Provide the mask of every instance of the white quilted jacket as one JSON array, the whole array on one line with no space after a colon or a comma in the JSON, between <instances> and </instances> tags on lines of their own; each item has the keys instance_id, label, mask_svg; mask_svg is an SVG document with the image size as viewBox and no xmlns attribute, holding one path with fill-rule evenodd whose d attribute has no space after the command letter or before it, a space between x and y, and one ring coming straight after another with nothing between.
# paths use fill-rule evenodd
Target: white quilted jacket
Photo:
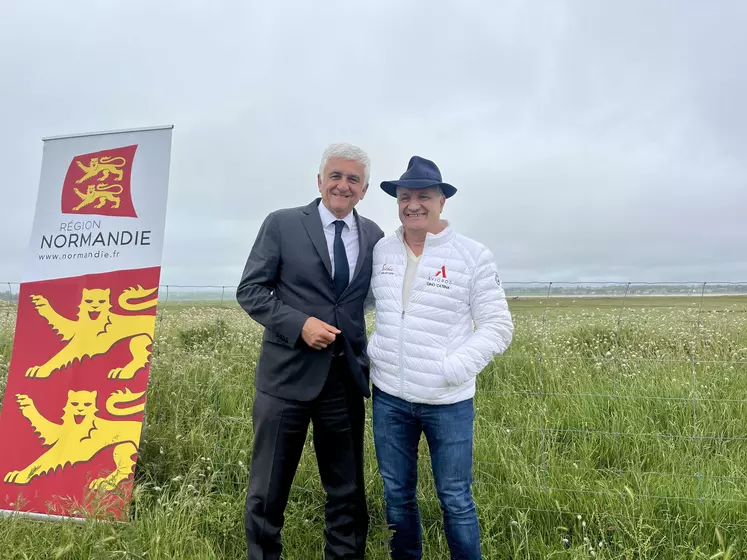
<instances>
[{"instance_id":1,"label":"white quilted jacket","mask_svg":"<svg viewBox=\"0 0 747 560\"><path fill-rule=\"evenodd\" d=\"M513 322L492 254L485 246L456 232L448 225L441 233L427 235L406 309L402 309L402 292L407 259L402 226L393 234L381 239L374 248L371 290L375 302L376 324L367 348L371 363L371 379L376 388L413 403L448 404L472 398L475 393L475 377L496 355L505 351L513 338Z\"/></svg>"}]
</instances>

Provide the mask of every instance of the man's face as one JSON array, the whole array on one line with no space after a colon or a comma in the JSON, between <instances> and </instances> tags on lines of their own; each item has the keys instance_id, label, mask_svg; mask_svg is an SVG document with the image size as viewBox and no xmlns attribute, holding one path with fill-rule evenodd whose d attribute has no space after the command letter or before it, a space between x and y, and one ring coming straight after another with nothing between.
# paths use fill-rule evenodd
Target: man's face
<instances>
[{"instance_id":1,"label":"man's face","mask_svg":"<svg viewBox=\"0 0 747 560\"><path fill-rule=\"evenodd\" d=\"M437 231L440 221L440 217L445 201L438 188L410 189L399 187L397 191L397 197L399 208L399 217L405 229L414 230Z\"/></svg>"},{"instance_id":2,"label":"man's face","mask_svg":"<svg viewBox=\"0 0 747 560\"><path fill-rule=\"evenodd\" d=\"M364 175L365 169L363 163L355 161L342 159L328 159L323 175L318 175L318 186L325 206L338 218L342 218L351 212L357 203L364 198L368 185L364 183Z\"/></svg>"}]
</instances>

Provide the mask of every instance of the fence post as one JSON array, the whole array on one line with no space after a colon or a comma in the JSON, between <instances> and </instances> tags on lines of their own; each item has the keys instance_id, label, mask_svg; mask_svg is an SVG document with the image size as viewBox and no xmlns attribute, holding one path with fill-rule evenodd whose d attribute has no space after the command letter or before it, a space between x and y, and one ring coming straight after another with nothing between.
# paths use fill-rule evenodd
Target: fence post
<instances>
[{"instance_id":1,"label":"fence post","mask_svg":"<svg viewBox=\"0 0 747 560\"><path fill-rule=\"evenodd\" d=\"M538 391L538 396L540 400L540 423L539 427L540 437L540 454L541 468L544 473L544 484L546 493L550 494L550 474L548 454L545 442L546 433L545 424L545 417L547 413L547 401L545 396L543 376L545 343L546 333L547 311L553 283L549 282L542 319L542 332L540 342L540 348L538 360L539 364Z\"/></svg>"},{"instance_id":2,"label":"fence post","mask_svg":"<svg viewBox=\"0 0 747 560\"><path fill-rule=\"evenodd\" d=\"M616 347L612 357L615 365L615 374L613 377L613 391L612 400L615 404L615 410L619 404L620 368L619 362L615 362L615 355L619 353L621 344L620 339L620 335L622 316L630 289L631 284L629 281L626 285L625 293L618 312L616 332ZM617 454L618 460L622 456L620 431L617 424L612 426ZM618 479L622 479L623 471L618 467L616 470L618 475ZM622 488L619 493L624 500L626 494ZM610 402L609 415L611 419L612 415L612 407Z\"/></svg>"}]
</instances>

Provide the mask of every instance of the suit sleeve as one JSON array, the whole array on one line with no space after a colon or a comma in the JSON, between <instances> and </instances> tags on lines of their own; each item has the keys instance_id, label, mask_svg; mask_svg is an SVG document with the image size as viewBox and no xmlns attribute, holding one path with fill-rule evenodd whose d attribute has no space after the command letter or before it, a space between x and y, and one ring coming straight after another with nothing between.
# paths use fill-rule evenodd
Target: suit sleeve
<instances>
[{"instance_id":1,"label":"suit sleeve","mask_svg":"<svg viewBox=\"0 0 747 560\"><path fill-rule=\"evenodd\" d=\"M277 297L274 291L278 281L280 258L280 232L276 215L270 214L265 220L260 229L245 266L236 294L238 303L253 319L274 333L276 342L293 348L298 341L303 327L309 316L284 303Z\"/></svg>"},{"instance_id":2,"label":"suit sleeve","mask_svg":"<svg viewBox=\"0 0 747 560\"><path fill-rule=\"evenodd\" d=\"M364 314L367 314L375 310L375 297L371 286L369 286L368 293L364 302Z\"/></svg>"},{"instance_id":3,"label":"suit sleeve","mask_svg":"<svg viewBox=\"0 0 747 560\"><path fill-rule=\"evenodd\" d=\"M470 285L470 304L472 315L476 328L467 341L450 354L444 361L444 372L448 382L455 386L460 385L477 376L492 360L496 354L502 354L512 342L514 328L513 322L492 254L486 247L481 253Z\"/></svg>"},{"instance_id":4,"label":"suit sleeve","mask_svg":"<svg viewBox=\"0 0 747 560\"><path fill-rule=\"evenodd\" d=\"M364 303L364 313L368 314L371 311L375 310L375 297L371 286L369 283L369 289L366 297ZM377 253L376 247L378 243L384 236L383 231L377 226L375 235L374 236L375 241L373 245L372 254L372 266L375 266ZM372 277L373 275L373 269L372 271Z\"/></svg>"}]
</instances>

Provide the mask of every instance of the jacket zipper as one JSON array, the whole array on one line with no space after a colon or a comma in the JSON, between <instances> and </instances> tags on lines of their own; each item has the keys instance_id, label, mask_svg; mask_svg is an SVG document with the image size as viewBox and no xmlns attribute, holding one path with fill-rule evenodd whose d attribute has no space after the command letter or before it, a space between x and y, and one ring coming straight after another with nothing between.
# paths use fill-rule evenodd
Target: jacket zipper
<instances>
[{"instance_id":1,"label":"jacket zipper","mask_svg":"<svg viewBox=\"0 0 747 560\"><path fill-rule=\"evenodd\" d=\"M405 306L403 302L399 330L399 359L400 381L400 398L404 398L404 381L403 358L403 343L404 331L403 327L406 311ZM403 233L402 244L405 260L405 276L407 271L407 266L409 262L409 257ZM419 266L427 244L427 239L426 239L422 252L416 264L415 273L413 279L413 285L417 277ZM412 300L412 291L413 287L411 285L411 291L407 306L409 307L410 303ZM401 301L403 301L401 290L399 296L400 294ZM403 277L403 287L404 285L404 275Z\"/></svg>"},{"instance_id":2,"label":"jacket zipper","mask_svg":"<svg viewBox=\"0 0 747 560\"><path fill-rule=\"evenodd\" d=\"M404 308L402 311L400 325L399 348L399 358L400 380L400 398L404 398L404 380L403 363L402 365L403 357L403 326L405 314Z\"/></svg>"}]
</instances>

